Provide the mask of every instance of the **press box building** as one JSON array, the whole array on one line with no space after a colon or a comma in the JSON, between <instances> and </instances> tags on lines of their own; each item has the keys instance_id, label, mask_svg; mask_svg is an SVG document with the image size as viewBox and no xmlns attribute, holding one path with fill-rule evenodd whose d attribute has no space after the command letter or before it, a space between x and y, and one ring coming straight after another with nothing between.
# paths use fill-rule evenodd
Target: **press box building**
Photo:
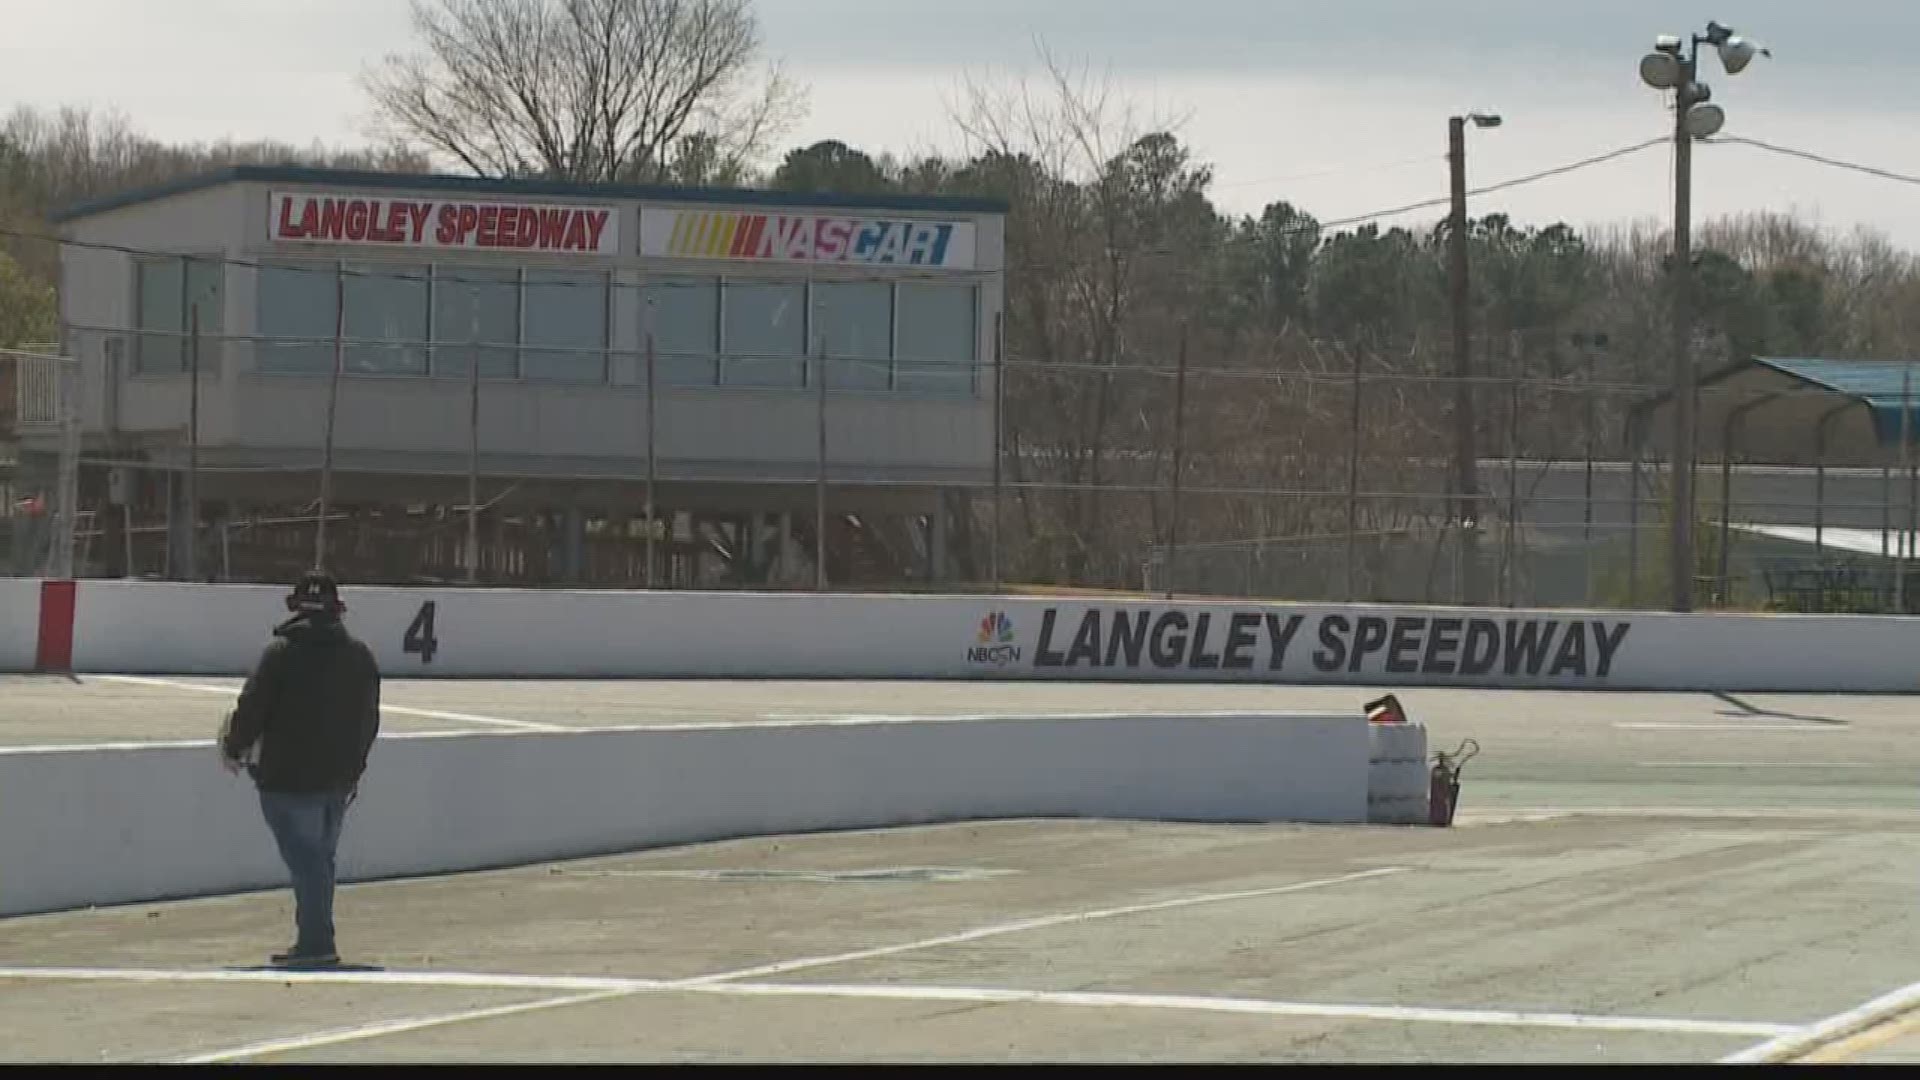
<instances>
[{"instance_id":1,"label":"press box building","mask_svg":"<svg viewBox=\"0 0 1920 1080\"><path fill-rule=\"evenodd\" d=\"M937 580L952 571L947 542L966 492L990 481L994 448L995 345L1003 299L1004 205L982 200L587 185L245 166L74 207L62 213L61 347L79 359L85 460L130 465L82 469L83 504L103 526L93 565L116 565L112 527L125 501L167 509L166 561L176 572L186 560L185 480L191 456L203 520L232 521L313 503L332 393L334 505L454 509L439 530L458 542L470 467L477 461L481 503L495 514L538 513L558 524L555 580L588 582L587 532L641 517L650 453L657 503L682 552L709 542L732 583L810 580L823 426L833 548L851 527L888 533L901 571ZM219 557L203 534L194 555L202 578ZM698 561L662 583L698 584ZM469 390L479 365L478 424Z\"/></svg>"}]
</instances>

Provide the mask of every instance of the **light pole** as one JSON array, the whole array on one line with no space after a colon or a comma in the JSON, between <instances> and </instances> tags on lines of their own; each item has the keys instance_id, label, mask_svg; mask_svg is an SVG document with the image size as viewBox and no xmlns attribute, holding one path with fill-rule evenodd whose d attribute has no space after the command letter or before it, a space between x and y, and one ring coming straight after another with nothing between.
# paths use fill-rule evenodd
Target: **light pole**
<instances>
[{"instance_id":1,"label":"light pole","mask_svg":"<svg viewBox=\"0 0 1920 1080\"><path fill-rule=\"evenodd\" d=\"M1479 604L1477 533L1477 490L1475 434L1470 356L1468 257L1465 171L1465 126L1469 122L1480 128L1496 127L1502 122L1500 116L1476 112L1448 118L1451 205L1449 240L1454 390L1456 527L1460 530L1456 551L1460 603Z\"/></svg>"},{"instance_id":2,"label":"light pole","mask_svg":"<svg viewBox=\"0 0 1920 1080\"><path fill-rule=\"evenodd\" d=\"M1652 88L1675 91L1674 120L1675 187L1674 242L1671 266L1672 325L1673 467L1669 562L1671 610L1682 613L1692 610L1694 477L1696 404L1691 355L1690 252L1692 141L1717 133L1725 122L1724 110L1710 102L1710 88L1697 80L1699 45L1714 45L1728 74L1739 74L1757 54L1771 53L1716 22L1709 22L1705 34L1693 33L1686 40L1669 34L1657 37L1654 51L1644 56L1639 65L1641 79Z\"/></svg>"}]
</instances>

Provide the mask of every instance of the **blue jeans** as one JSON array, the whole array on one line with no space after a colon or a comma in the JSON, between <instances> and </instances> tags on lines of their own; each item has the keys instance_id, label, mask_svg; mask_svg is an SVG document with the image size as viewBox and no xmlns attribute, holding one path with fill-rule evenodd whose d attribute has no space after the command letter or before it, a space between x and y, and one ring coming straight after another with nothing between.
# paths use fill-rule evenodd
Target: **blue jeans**
<instances>
[{"instance_id":1,"label":"blue jeans","mask_svg":"<svg viewBox=\"0 0 1920 1080\"><path fill-rule=\"evenodd\" d=\"M348 799L348 792L289 793L260 790L259 795L263 814L289 871L296 904L297 937L292 951L304 955L326 955L335 952L333 913L337 849Z\"/></svg>"}]
</instances>

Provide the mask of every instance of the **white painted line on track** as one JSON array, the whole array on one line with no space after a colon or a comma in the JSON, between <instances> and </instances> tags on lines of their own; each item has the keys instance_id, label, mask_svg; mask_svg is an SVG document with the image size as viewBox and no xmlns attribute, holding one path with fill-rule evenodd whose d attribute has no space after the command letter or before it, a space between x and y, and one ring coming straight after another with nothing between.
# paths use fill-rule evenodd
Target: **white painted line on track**
<instances>
[{"instance_id":1,"label":"white painted line on track","mask_svg":"<svg viewBox=\"0 0 1920 1080\"><path fill-rule=\"evenodd\" d=\"M1282 895L1404 872L1405 867L1389 867L1263 889L1187 897L1151 903L1044 917L997 925L891 946L793 960L684 980L684 985L698 985L751 979L937 947L1014 933L1136 914L1198 905Z\"/></svg>"},{"instance_id":2,"label":"white painted line on track","mask_svg":"<svg viewBox=\"0 0 1920 1080\"><path fill-rule=\"evenodd\" d=\"M661 983L637 983L628 989L608 989L593 996L597 1000L668 989L688 990L918 950L1032 930L1160 910L1282 895L1401 873L1408 868L1386 867L1270 888L1194 896L1122 907L1069 913L1002 924L890 946L800 959ZM356 981L371 976L388 976L387 983L398 981L387 972L296 972L241 970L200 972L201 981ZM130 976L103 969L56 969L0 968L0 978L80 978L186 982L194 973L164 972ZM309 1037L331 1044L416 1029L376 1024L370 1027L322 1033ZM481 1010L401 1023L437 1026L503 1014L497 1010ZM247 1047L218 1052L220 1060L237 1060L252 1053L269 1053L301 1048L297 1039L268 1044L275 1048L263 1051ZM554 1007L588 1000L577 995L519 1007L519 1011L537 1007ZM63 975L33 974L36 970ZM569 984L568 989L580 989L579 984Z\"/></svg>"},{"instance_id":3,"label":"white painted line on track","mask_svg":"<svg viewBox=\"0 0 1920 1080\"><path fill-rule=\"evenodd\" d=\"M1005 710L989 713L942 713L776 712L759 714L761 720L808 723L840 723L851 724L904 723L934 721L981 721L1019 719L1073 720L1108 720L1141 717L1188 717L1211 718L1250 716L1263 719L1284 720L1291 718L1320 719L1328 715L1327 711L1246 708L1225 710L1149 709L1129 711L1056 711L1010 707Z\"/></svg>"},{"instance_id":4,"label":"white painted line on track","mask_svg":"<svg viewBox=\"0 0 1920 1080\"><path fill-rule=\"evenodd\" d=\"M321 1047L334 1044L405 1033L446 1025L496 1018L553 1008L587 1004L598 1001L627 996L631 991L606 991L586 994L574 994L530 1002L402 1020L389 1021L262 1042L205 1053L179 1059L178 1064L204 1064L232 1062Z\"/></svg>"},{"instance_id":5,"label":"white painted line on track","mask_svg":"<svg viewBox=\"0 0 1920 1080\"><path fill-rule=\"evenodd\" d=\"M1881 767L1885 763L1863 762L1802 761L1796 762L1778 761L1745 762L1739 761L1644 761L1635 763L1637 767L1658 768L1867 768Z\"/></svg>"},{"instance_id":6,"label":"white painted line on track","mask_svg":"<svg viewBox=\"0 0 1920 1080\"><path fill-rule=\"evenodd\" d=\"M670 987L671 981L615 977L581 976L547 976L476 972L310 969L254 967L214 969L139 969L0 966L0 980L160 983L235 983L328 984L430 988L595 992L614 991L629 993Z\"/></svg>"},{"instance_id":7,"label":"white painted line on track","mask_svg":"<svg viewBox=\"0 0 1920 1080\"><path fill-rule=\"evenodd\" d=\"M161 740L134 742L109 742L74 744L32 744L16 746L0 746L0 755L21 755L102 751L132 751L136 750L206 748L215 744L212 738L195 740Z\"/></svg>"},{"instance_id":8,"label":"white painted line on track","mask_svg":"<svg viewBox=\"0 0 1920 1080\"><path fill-rule=\"evenodd\" d=\"M1775 819L1790 820L1911 821L1920 816L1920 809L1879 807L1736 807L1703 805L1699 806L1635 806L1631 807L1589 806L1495 808L1487 812L1526 815L1647 818Z\"/></svg>"},{"instance_id":9,"label":"white painted line on track","mask_svg":"<svg viewBox=\"0 0 1920 1080\"><path fill-rule=\"evenodd\" d=\"M554 732L574 730L565 726L463 713L398 706L382 703L381 712L458 722L512 728L521 730ZM140 685L237 696L241 688L151 677L110 675L93 675L86 678L132 685Z\"/></svg>"},{"instance_id":10,"label":"white painted line on track","mask_svg":"<svg viewBox=\"0 0 1920 1080\"><path fill-rule=\"evenodd\" d=\"M1881 996L1856 1007L1720 1059L1719 1063L1779 1063L1814 1051L1826 1045L1920 1008L1920 981Z\"/></svg>"},{"instance_id":11,"label":"white painted line on track","mask_svg":"<svg viewBox=\"0 0 1920 1080\"><path fill-rule=\"evenodd\" d=\"M1273 1016L1445 1023L1490 1026L1539 1027L1713 1035L1779 1035L1800 1030L1796 1025L1724 1020L1541 1013L1495 1010L1314 1003L1183 995L1039 991L1013 989L898 985L831 985L728 983L687 987L694 992L758 996L811 996L1004 1003L1236 1013Z\"/></svg>"},{"instance_id":12,"label":"white painted line on track","mask_svg":"<svg viewBox=\"0 0 1920 1080\"><path fill-rule=\"evenodd\" d=\"M1044 1005L1087 1008L1118 1008L1400 1022L1709 1035L1784 1036L1806 1030L1799 1025L1751 1021L1287 1001L1209 996L902 984L810 984L713 982L560 976L523 976L449 972L189 971L0 968L0 979L157 982L267 981L305 985L369 985L510 990L566 990L566 995L539 1001L360 1026L250 1044L188 1059L195 1062L226 1061L539 1009L645 994L677 992L739 997L810 997Z\"/></svg>"},{"instance_id":13,"label":"white painted line on track","mask_svg":"<svg viewBox=\"0 0 1920 1080\"><path fill-rule=\"evenodd\" d=\"M1850 729L1846 725L1806 724L1793 724L1762 722L1737 723L1644 721L1646 722L1615 722L1612 727L1623 730L1708 731L1736 731L1752 733L1769 733L1844 732Z\"/></svg>"}]
</instances>

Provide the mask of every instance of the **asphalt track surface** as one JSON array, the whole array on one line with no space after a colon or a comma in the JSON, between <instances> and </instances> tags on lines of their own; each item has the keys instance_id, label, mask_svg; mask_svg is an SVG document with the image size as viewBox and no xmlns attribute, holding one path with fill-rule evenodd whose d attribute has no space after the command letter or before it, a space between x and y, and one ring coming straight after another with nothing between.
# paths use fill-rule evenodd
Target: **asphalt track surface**
<instances>
[{"instance_id":1,"label":"asphalt track surface","mask_svg":"<svg viewBox=\"0 0 1920 1080\"><path fill-rule=\"evenodd\" d=\"M344 969L306 974L256 970L289 936L292 900L286 890L0 919L0 1060L75 1062L1329 1062L1920 1061L1920 699L1887 696L1415 691L1398 692L1438 749L1477 739L1454 829L1060 820L969 822L866 832L764 837L469 874L345 885L337 901ZM871 715L1359 709L1367 688L881 682L390 682L384 733L682 724ZM209 740L237 686L237 679L0 676L0 747Z\"/></svg>"}]
</instances>

